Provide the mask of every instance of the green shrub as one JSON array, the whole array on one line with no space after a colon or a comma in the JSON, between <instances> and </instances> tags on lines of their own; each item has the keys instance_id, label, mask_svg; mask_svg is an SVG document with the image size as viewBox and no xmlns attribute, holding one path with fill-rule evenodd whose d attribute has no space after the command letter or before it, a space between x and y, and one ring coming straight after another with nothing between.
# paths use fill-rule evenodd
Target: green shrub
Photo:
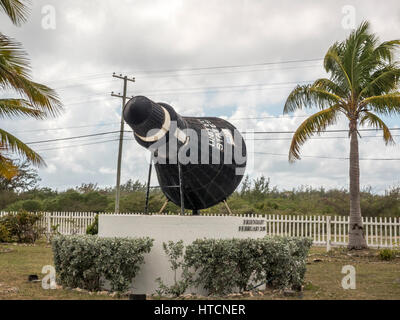
<instances>
[{"instance_id":1,"label":"green shrub","mask_svg":"<svg viewBox=\"0 0 400 320\"><path fill-rule=\"evenodd\" d=\"M20 243L33 243L40 237L43 232L43 228L40 228L37 223L38 223L42 216L39 214L33 214L26 211L22 211L16 214L9 214L5 216L0 219L0 225L3 230L7 230L8 237L8 241L16 241Z\"/></svg>"},{"instance_id":2,"label":"green shrub","mask_svg":"<svg viewBox=\"0 0 400 320\"><path fill-rule=\"evenodd\" d=\"M144 254L150 252L153 243L153 239L145 238L130 239L126 238L101 238L86 235L88 236L56 236L52 241L52 245L57 276L57 281L62 285L66 287L88 289L86 290L96 291L100 290L103 284L102 279L110 281L111 286L111 290L121 292L127 290L140 269L140 265L144 262Z\"/></svg>"},{"instance_id":3,"label":"green shrub","mask_svg":"<svg viewBox=\"0 0 400 320\"><path fill-rule=\"evenodd\" d=\"M22 209L31 212L36 212L42 210L42 206L40 201L36 200L25 200L22 205Z\"/></svg>"},{"instance_id":4,"label":"green shrub","mask_svg":"<svg viewBox=\"0 0 400 320\"><path fill-rule=\"evenodd\" d=\"M97 235L98 233L98 215L96 215L95 218L94 222L92 224L87 227L86 232L87 235Z\"/></svg>"},{"instance_id":5,"label":"green shrub","mask_svg":"<svg viewBox=\"0 0 400 320\"><path fill-rule=\"evenodd\" d=\"M174 283L169 286L165 284L161 278L157 278L156 281L159 285L159 290L156 291L160 296L165 295L173 296L178 297L185 293L187 289L191 283L192 275L189 271L185 264L184 257L184 247L183 240L175 243L172 240L167 243L163 243L163 247L164 251L168 257L171 267L171 269L174 273ZM178 281L177 278L177 273L178 269L182 269L182 279Z\"/></svg>"},{"instance_id":6,"label":"green shrub","mask_svg":"<svg viewBox=\"0 0 400 320\"><path fill-rule=\"evenodd\" d=\"M291 288L299 291L303 283L306 270L306 259L313 240L307 239L274 237L261 239L248 239L218 240L212 239L198 240L187 246L185 256L186 267L194 269L196 275L192 282L199 287L204 287L210 294L223 295L231 293L238 289L242 291L250 289L260 284L267 284L274 288Z\"/></svg>"},{"instance_id":7,"label":"green shrub","mask_svg":"<svg viewBox=\"0 0 400 320\"><path fill-rule=\"evenodd\" d=\"M396 256L396 251L389 249L383 249L379 251L379 257L381 260L388 261L393 260Z\"/></svg>"},{"instance_id":8,"label":"green shrub","mask_svg":"<svg viewBox=\"0 0 400 320\"><path fill-rule=\"evenodd\" d=\"M0 223L0 243L9 242L10 242L11 239L9 230L8 229L5 225Z\"/></svg>"}]
</instances>

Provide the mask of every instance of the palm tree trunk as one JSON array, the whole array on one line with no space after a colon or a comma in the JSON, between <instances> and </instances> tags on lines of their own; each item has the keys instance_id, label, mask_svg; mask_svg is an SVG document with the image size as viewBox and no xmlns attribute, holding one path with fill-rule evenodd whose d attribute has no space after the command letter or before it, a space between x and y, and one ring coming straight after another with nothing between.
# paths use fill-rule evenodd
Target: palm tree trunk
<instances>
[{"instance_id":1,"label":"palm tree trunk","mask_svg":"<svg viewBox=\"0 0 400 320\"><path fill-rule=\"evenodd\" d=\"M360 179L359 156L358 134L357 129L357 120L352 120L350 123L350 136L351 140L350 145L350 214L349 237L348 249L352 250L353 249L363 249L368 248L365 238L364 234L360 203Z\"/></svg>"}]
</instances>

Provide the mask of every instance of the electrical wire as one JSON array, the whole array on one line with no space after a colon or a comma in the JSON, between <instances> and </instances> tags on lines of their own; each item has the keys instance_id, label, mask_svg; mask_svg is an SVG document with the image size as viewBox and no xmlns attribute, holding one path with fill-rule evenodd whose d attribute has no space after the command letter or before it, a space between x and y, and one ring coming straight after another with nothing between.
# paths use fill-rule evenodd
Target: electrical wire
<instances>
[{"instance_id":1,"label":"electrical wire","mask_svg":"<svg viewBox=\"0 0 400 320\"><path fill-rule=\"evenodd\" d=\"M343 157L344 158L338 157L321 156L317 155L302 155L301 158L311 158L320 159L339 160L348 160L351 158ZM400 161L400 158L359 158L360 161ZM254 154L265 155L277 156L281 156L288 157L288 154L267 153L264 152L254 152Z\"/></svg>"},{"instance_id":2,"label":"electrical wire","mask_svg":"<svg viewBox=\"0 0 400 320\"><path fill-rule=\"evenodd\" d=\"M137 75L144 74L149 74L179 72L207 70L219 69L240 68L261 66L274 65L289 64L309 62L315 62L322 61L324 58L317 58L315 59L298 59L288 60L274 61L270 61L259 63L246 64L228 65L212 66L198 67L186 68L164 69L157 70L151 69L137 70L129 72L122 72L124 73L129 73ZM71 81L75 80L90 79L90 78L94 79L101 78L107 76L111 76L113 72L105 72L99 73L88 74L84 76L80 76L62 79L51 80L43 81L41 82L51 82L62 83ZM117 74L121 73L119 71Z\"/></svg>"},{"instance_id":3,"label":"electrical wire","mask_svg":"<svg viewBox=\"0 0 400 320\"><path fill-rule=\"evenodd\" d=\"M120 133L120 131L112 131L108 132L104 132L93 134L76 136L72 137L60 138L46 140L29 142L25 144L29 145L40 144L59 141L74 140L82 138L99 136ZM248 134L252 133L253 134L286 134L290 133L291 134L295 133L295 131L260 131L258 132L241 132L244 134ZM329 133L348 132L348 130L339 129L337 130L326 130L319 133ZM383 131L383 129L360 129L357 131L361 132L382 131ZM390 131L400 130L400 128L389 128ZM124 133L133 133L133 131L124 131ZM316 130L314 133L318 133Z\"/></svg>"},{"instance_id":4,"label":"electrical wire","mask_svg":"<svg viewBox=\"0 0 400 320\"><path fill-rule=\"evenodd\" d=\"M43 149L37 152L39 152L50 151L71 148L75 148L83 146L88 146L101 144L111 142L115 142L120 140L118 139L113 139L111 140L106 140L98 142L84 144L78 145L62 146L64 147L55 148ZM345 157L335 157L316 155L302 155L301 158L325 159L330 160L349 160L349 158ZM400 158L364 158L360 157L359 161L400 161ZM257 155L261 155L280 156L286 157L289 155L285 154L274 153L258 152L253 152L253 154ZM133 139L123 139L126 140L135 140Z\"/></svg>"},{"instance_id":5,"label":"electrical wire","mask_svg":"<svg viewBox=\"0 0 400 320\"><path fill-rule=\"evenodd\" d=\"M163 73L178 72L193 71L208 70L223 69L240 68L260 66L273 65L285 64L298 63L310 62L323 61L322 57L317 59L311 59L291 60L287 60L271 62L267 62L248 64L229 65L219 66L208 66L204 67L186 68L173 69L155 70L139 70L127 73L131 73L138 74Z\"/></svg>"}]
</instances>

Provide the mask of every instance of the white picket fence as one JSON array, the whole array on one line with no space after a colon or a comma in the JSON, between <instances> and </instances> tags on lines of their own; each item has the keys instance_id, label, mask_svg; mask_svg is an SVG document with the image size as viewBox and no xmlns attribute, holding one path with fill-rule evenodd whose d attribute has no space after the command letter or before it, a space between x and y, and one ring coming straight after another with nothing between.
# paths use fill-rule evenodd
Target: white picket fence
<instances>
[{"instance_id":1,"label":"white picket fence","mask_svg":"<svg viewBox=\"0 0 400 320\"><path fill-rule=\"evenodd\" d=\"M96 215L96 213L88 212L41 212L42 217L38 224L38 226L44 230L44 232L50 234L54 228L51 227L56 227L58 232L64 235L85 234L87 227L93 223ZM4 216L8 214L7 212L0 212L0 217ZM11 212L11 214L15 214L15 212Z\"/></svg>"},{"instance_id":2,"label":"white picket fence","mask_svg":"<svg viewBox=\"0 0 400 320\"><path fill-rule=\"evenodd\" d=\"M245 215L244 218L262 218L266 219L266 234L272 236L276 235L281 236L304 237L313 238L314 245L323 246L327 246L328 250L331 246L346 246L348 241L349 221L349 217L331 216L294 216L272 215L259 216ZM369 246L375 248L400 248L400 218L364 217L363 220L366 239ZM85 234L88 226L93 223L96 213L88 212L44 212L38 225L47 233L51 233L52 227L57 226L57 231L64 235L79 234ZM120 215L142 215L142 213L123 213ZM9 214L5 212L0 212L0 217Z\"/></svg>"},{"instance_id":3,"label":"white picket fence","mask_svg":"<svg viewBox=\"0 0 400 320\"><path fill-rule=\"evenodd\" d=\"M335 216L294 216L266 215L267 235L274 235L300 237L308 237L313 239L315 245L327 246L328 250L332 246L346 246L348 242L349 224L349 217ZM400 218L364 217L363 220L365 236L369 247L376 248L393 248L400 247Z\"/></svg>"}]
</instances>

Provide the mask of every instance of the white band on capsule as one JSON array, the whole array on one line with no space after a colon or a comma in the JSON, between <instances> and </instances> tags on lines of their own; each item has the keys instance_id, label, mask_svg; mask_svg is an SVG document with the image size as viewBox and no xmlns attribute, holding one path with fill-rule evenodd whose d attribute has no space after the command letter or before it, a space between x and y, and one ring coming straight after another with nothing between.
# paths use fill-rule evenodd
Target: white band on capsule
<instances>
[{"instance_id":1,"label":"white band on capsule","mask_svg":"<svg viewBox=\"0 0 400 320\"><path fill-rule=\"evenodd\" d=\"M163 107L161 106L162 110L163 109L165 117L165 120L161 129L154 135L147 137L143 137L135 133L135 135L143 141L146 142L155 142L163 138L170 129L171 124L171 120L169 112Z\"/></svg>"}]
</instances>

